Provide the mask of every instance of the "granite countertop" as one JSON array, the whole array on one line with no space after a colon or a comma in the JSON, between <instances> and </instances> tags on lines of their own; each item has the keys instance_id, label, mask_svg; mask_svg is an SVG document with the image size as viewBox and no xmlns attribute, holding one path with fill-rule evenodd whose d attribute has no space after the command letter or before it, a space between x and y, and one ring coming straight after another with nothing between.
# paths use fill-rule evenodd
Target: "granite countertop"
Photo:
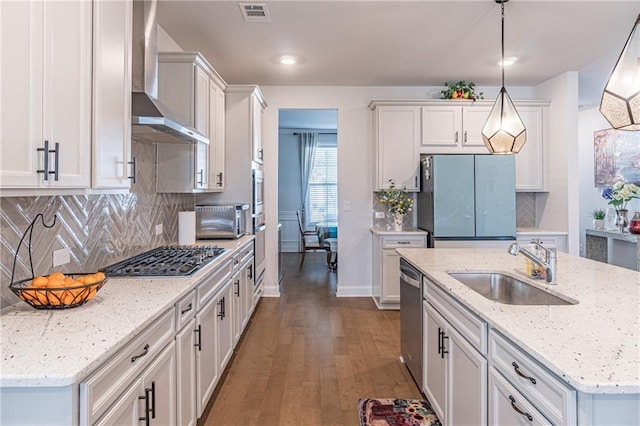
<instances>
[{"instance_id":1,"label":"granite countertop","mask_svg":"<svg viewBox=\"0 0 640 426\"><path fill-rule=\"evenodd\" d=\"M524 272L524 256L510 256L504 249L433 249L403 248L396 251L418 268L429 278L445 289L456 299L522 348L572 387L585 393L608 394L640 394L640 273L630 270L562 253L557 253L557 285L548 285L544 282L522 279L551 292L577 300L579 304L559 306L530 306L501 304L487 299L448 275L447 271L481 270L486 271L500 271L518 275Z\"/></svg>"},{"instance_id":2,"label":"granite countertop","mask_svg":"<svg viewBox=\"0 0 640 426\"><path fill-rule=\"evenodd\" d=\"M621 233L615 230L607 230L585 229L586 235L599 236L597 237L611 238L616 240L625 241L633 243L637 243L638 239L638 235L627 232Z\"/></svg>"},{"instance_id":3,"label":"granite countertop","mask_svg":"<svg viewBox=\"0 0 640 426\"><path fill-rule=\"evenodd\" d=\"M2 312L0 329L1 355L0 387L68 386L79 382L114 354L197 285L202 279L232 256L237 248L254 239L252 235L235 240L201 240L197 244L215 244L228 250L190 277L150 278L110 278L93 299L80 307L64 310L37 310L22 302Z\"/></svg>"},{"instance_id":4,"label":"granite countertop","mask_svg":"<svg viewBox=\"0 0 640 426\"><path fill-rule=\"evenodd\" d=\"M400 231L393 231L395 230L379 227L374 227L370 227L370 231L374 234L381 235L418 235L423 236L428 234L428 232L421 229L415 228L404 228Z\"/></svg>"}]
</instances>

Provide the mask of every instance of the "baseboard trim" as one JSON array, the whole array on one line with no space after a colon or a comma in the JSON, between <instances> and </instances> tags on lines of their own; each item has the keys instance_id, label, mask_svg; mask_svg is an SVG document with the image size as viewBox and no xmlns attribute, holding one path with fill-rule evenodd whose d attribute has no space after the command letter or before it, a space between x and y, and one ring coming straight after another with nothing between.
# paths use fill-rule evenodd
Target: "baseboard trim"
<instances>
[{"instance_id":1,"label":"baseboard trim","mask_svg":"<svg viewBox=\"0 0 640 426\"><path fill-rule=\"evenodd\" d=\"M372 297L372 290L370 286L348 286L342 285L338 283L336 297Z\"/></svg>"},{"instance_id":2,"label":"baseboard trim","mask_svg":"<svg viewBox=\"0 0 640 426\"><path fill-rule=\"evenodd\" d=\"M263 293L262 297L280 297L280 293L279 288L278 286L266 286L266 284L263 288Z\"/></svg>"}]
</instances>

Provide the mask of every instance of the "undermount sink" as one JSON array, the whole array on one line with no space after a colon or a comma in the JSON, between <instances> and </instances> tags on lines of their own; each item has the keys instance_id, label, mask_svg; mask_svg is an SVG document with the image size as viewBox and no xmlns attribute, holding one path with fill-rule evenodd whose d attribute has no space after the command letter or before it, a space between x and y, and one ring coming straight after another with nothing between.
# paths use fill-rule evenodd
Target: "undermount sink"
<instances>
[{"instance_id":1,"label":"undermount sink","mask_svg":"<svg viewBox=\"0 0 640 426\"><path fill-rule=\"evenodd\" d=\"M530 285L511 276L505 274L494 272L450 272L449 275L467 286L487 299L501 303L515 305L570 305L575 303L568 301Z\"/></svg>"}]
</instances>

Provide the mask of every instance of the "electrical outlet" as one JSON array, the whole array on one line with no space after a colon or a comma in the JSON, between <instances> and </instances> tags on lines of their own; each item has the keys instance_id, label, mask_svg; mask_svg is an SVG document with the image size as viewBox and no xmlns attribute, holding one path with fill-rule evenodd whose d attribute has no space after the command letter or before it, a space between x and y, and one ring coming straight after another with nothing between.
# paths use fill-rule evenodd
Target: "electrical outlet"
<instances>
[{"instance_id":1,"label":"electrical outlet","mask_svg":"<svg viewBox=\"0 0 640 426\"><path fill-rule=\"evenodd\" d=\"M53 252L52 261L53 267L56 267L67 264L70 262L70 251L67 247L63 249L55 250Z\"/></svg>"},{"instance_id":2,"label":"electrical outlet","mask_svg":"<svg viewBox=\"0 0 640 426\"><path fill-rule=\"evenodd\" d=\"M163 231L163 225L161 224L157 224L155 228L155 236L162 235Z\"/></svg>"},{"instance_id":3,"label":"electrical outlet","mask_svg":"<svg viewBox=\"0 0 640 426\"><path fill-rule=\"evenodd\" d=\"M375 218L378 219L384 219L385 217L385 212L377 211L375 213Z\"/></svg>"}]
</instances>

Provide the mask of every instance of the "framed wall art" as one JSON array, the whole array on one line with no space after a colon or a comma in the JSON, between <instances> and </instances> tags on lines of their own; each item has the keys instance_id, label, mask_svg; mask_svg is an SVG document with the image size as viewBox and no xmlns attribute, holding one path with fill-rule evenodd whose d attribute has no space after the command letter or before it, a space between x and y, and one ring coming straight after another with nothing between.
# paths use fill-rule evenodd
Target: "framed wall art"
<instances>
[{"instance_id":1,"label":"framed wall art","mask_svg":"<svg viewBox=\"0 0 640 426\"><path fill-rule=\"evenodd\" d=\"M594 177L596 187L607 186L611 186L616 182L621 180L627 183L632 183L640 185L640 132L636 131L626 131L620 130L608 129L594 132Z\"/></svg>"}]
</instances>

